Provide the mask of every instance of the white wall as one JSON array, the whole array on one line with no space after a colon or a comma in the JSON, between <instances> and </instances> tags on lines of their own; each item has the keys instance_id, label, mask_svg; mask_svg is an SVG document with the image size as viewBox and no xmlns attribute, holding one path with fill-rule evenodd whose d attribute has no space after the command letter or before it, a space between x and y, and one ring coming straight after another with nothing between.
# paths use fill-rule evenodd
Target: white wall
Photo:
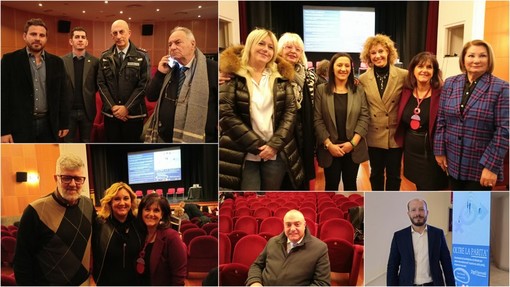
<instances>
[{"instance_id":1,"label":"white wall","mask_svg":"<svg viewBox=\"0 0 510 287\"><path fill-rule=\"evenodd\" d=\"M444 55L447 54L448 37L447 29L453 27L460 25L464 25L464 31L462 45L466 42L475 39L483 39L484 34L485 0L479 0L475 1L440 1L439 5L438 26L437 49L437 58L442 69L444 78L461 73L458 63L458 58L444 58Z\"/></svg>"},{"instance_id":2,"label":"white wall","mask_svg":"<svg viewBox=\"0 0 510 287\"><path fill-rule=\"evenodd\" d=\"M436 227L443 229L451 253L451 235L448 231L448 222L451 192L445 192L367 192L365 195L365 284L382 286L386 285L386 269L393 233L410 225L410 221L407 212L407 202L414 198L422 198L428 203L429 214L427 223Z\"/></svg>"},{"instance_id":3,"label":"white wall","mask_svg":"<svg viewBox=\"0 0 510 287\"><path fill-rule=\"evenodd\" d=\"M87 153L85 144L60 144L59 147L60 150L60 154L70 153L79 156L83 161L85 165L84 169L84 173L87 178L83 186L82 193L82 195L90 197L89 185L89 181L90 177L88 174Z\"/></svg>"},{"instance_id":4,"label":"white wall","mask_svg":"<svg viewBox=\"0 0 510 287\"><path fill-rule=\"evenodd\" d=\"M230 23L228 26L228 34L229 34L228 38L232 44L240 44L239 11L238 5L238 1L223 0L219 2L219 19Z\"/></svg>"}]
</instances>

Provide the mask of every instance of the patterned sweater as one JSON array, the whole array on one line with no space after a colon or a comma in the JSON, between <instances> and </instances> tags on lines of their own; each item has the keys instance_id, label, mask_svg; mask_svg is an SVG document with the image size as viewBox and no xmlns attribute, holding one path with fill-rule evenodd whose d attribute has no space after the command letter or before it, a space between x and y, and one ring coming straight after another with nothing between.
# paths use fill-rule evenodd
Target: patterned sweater
<instances>
[{"instance_id":1,"label":"patterned sweater","mask_svg":"<svg viewBox=\"0 0 510 287\"><path fill-rule=\"evenodd\" d=\"M77 205L69 206L57 198L55 192L33 202L25 209L21 219L17 238L16 251L14 261L14 269L17 285L79 285L85 282L89 278L92 223L95 217L95 210L91 200L82 196Z\"/></svg>"}]
</instances>

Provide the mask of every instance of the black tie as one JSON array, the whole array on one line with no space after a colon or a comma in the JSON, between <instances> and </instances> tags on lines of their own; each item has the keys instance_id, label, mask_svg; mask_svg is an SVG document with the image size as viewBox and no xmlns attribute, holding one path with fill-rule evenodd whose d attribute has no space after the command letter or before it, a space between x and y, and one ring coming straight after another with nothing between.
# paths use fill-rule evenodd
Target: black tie
<instances>
[{"instance_id":1,"label":"black tie","mask_svg":"<svg viewBox=\"0 0 510 287\"><path fill-rule=\"evenodd\" d=\"M121 64L122 64L124 57L124 52L120 51L122 52L119 52L119 59Z\"/></svg>"},{"instance_id":2,"label":"black tie","mask_svg":"<svg viewBox=\"0 0 510 287\"><path fill-rule=\"evenodd\" d=\"M182 86L184 82L186 77L185 73L188 69L188 67L183 66L180 68L179 79L177 93L177 98L179 97L180 91Z\"/></svg>"}]
</instances>

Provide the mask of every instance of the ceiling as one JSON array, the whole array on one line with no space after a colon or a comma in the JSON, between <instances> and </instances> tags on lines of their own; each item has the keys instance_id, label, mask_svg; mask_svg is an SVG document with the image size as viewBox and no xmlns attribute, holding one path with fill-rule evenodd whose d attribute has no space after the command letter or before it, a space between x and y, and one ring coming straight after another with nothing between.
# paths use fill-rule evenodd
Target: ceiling
<instances>
[{"instance_id":1,"label":"ceiling","mask_svg":"<svg viewBox=\"0 0 510 287\"><path fill-rule=\"evenodd\" d=\"M118 19L123 19L127 21L140 21L149 22L175 20L218 19L218 1L1 1L1 5L29 12L59 17L63 20L75 19L111 22Z\"/></svg>"}]
</instances>

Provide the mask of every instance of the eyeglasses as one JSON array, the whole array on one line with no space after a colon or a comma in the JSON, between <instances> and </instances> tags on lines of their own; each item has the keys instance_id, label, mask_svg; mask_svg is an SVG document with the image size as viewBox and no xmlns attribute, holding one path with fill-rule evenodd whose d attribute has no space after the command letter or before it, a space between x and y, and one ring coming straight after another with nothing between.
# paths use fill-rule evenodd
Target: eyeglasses
<instances>
[{"instance_id":1,"label":"eyeglasses","mask_svg":"<svg viewBox=\"0 0 510 287\"><path fill-rule=\"evenodd\" d=\"M86 178L86 177L77 176L63 175L56 175L59 177L63 183L68 184L74 179L75 183L78 184L83 184Z\"/></svg>"}]
</instances>

